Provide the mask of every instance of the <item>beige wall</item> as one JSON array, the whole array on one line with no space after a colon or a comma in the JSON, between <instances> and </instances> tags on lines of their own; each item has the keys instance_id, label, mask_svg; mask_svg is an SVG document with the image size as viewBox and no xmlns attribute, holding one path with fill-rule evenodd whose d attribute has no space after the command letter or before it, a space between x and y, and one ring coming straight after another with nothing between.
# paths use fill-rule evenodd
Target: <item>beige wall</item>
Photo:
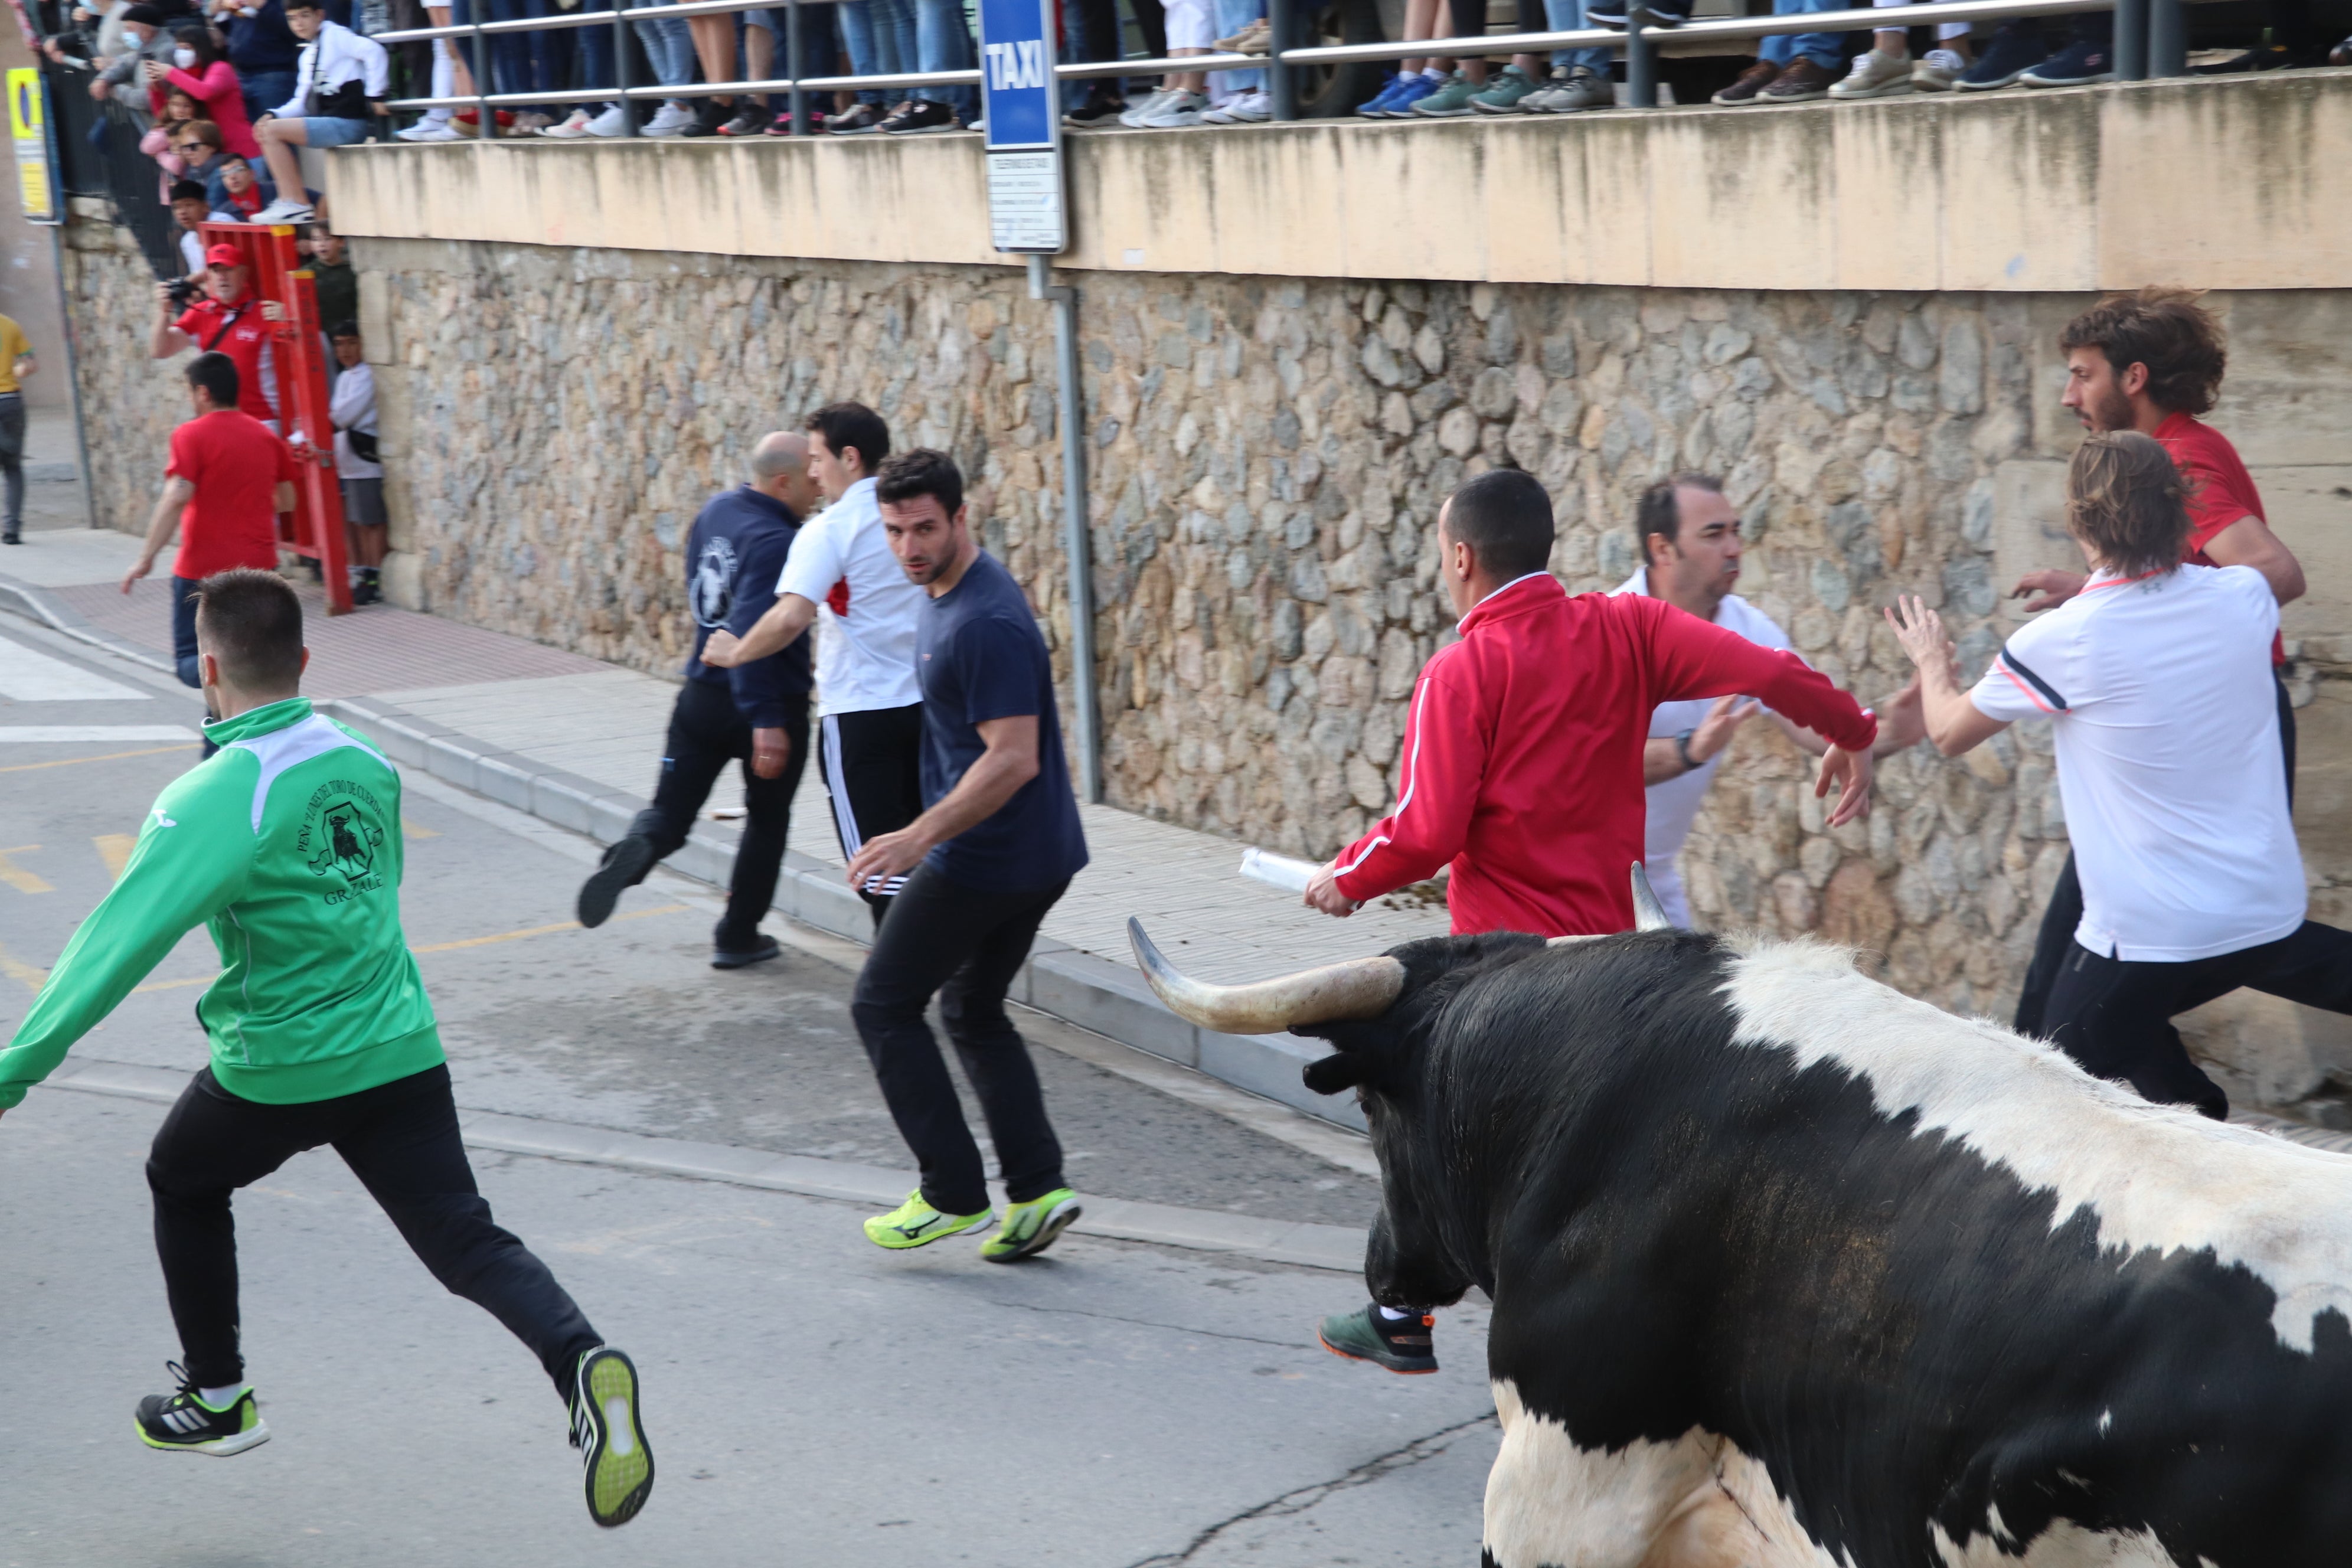
<instances>
[{"instance_id":1,"label":"beige wall","mask_svg":"<svg viewBox=\"0 0 2352 1568\"><path fill-rule=\"evenodd\" d=\"M2158 82L2087 89L1405 125L1325 121L1171 135L1082 134L1069 139L1074 246L1065 266L1114 271L1742 289L2072 291L2182 279L2239 290L2352 284L2352 161L2336 154L2352 143L2352 73ZM977 137L379 146L336 150L327 159L337 224L348 234L793 258L992 265Z\"/></svg>"},{"instance_id":2,"label":"beige wall","mask_svg":"<svg viewBox=\"0 0 2352 1568\"><path fill-rule=\"evenodd\" d=\"M0 197L0 311L16 321L25 331L42 368L22 385L27 405L36 408L62 407L70 403L70 389L66 373L64 328L54 231L26 221L14 184L14 166L5 171L10 187ZM35 58L16 26L0 24L0 69L33 65Z\"/></svg>"}]
</instances>

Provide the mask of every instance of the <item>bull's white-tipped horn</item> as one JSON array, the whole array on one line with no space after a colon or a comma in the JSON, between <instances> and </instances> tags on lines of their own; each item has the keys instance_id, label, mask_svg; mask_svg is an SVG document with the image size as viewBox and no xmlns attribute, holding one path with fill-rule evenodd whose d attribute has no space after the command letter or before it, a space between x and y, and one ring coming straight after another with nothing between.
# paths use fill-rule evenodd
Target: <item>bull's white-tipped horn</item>
<instances>
[{"instance_id":1,"label":"bull's white-tipped horn","mask_svg":"<svg viewBox=\"0 0 2352 1568\"><path fill-rule=\"evenodd\" d=\"M1269 1034L1306 1023L1372 1018L1386 1011L1402 991L1406 973L1402 963L1387 956L1358 959L1250 984L1222 986L1194 980L1175 970L1151 942L1137 919L1129 918L1128 928L1138 965L1157 995L1178 1016L1199 1026L1231 1034Z\"/></svg>"},{"instance_id":2,"label":"bull's white-tipped horn","mask_svg":"<svg viewBox=\"0 0 2352 1568\"><path fill-rule=\"evenodd\" d=\"M1631 879L1636 931L1670 930L1673 924L1649 881L1642 862L1637 860L1632 864Z\"/></svg>"}]
</instances>

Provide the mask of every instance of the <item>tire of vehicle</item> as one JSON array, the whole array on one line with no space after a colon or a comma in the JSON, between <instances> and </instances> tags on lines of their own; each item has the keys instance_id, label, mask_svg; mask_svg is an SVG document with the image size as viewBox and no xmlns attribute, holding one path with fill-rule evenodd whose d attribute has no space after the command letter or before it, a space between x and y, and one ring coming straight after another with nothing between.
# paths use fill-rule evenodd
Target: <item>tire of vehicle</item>
<instances>
[{"instance_id":1,"label":"tire of vehicle","mask_svg":"<svg viewBox=\"0 0 2352 1568\"><path fill-rule=\"evenodd\" d=\"M1358 62L1344 65L1301 68L1295 77L1300 119L1343 117L1351 113L1356 105L1373 96L1393 64ZM1377 0L1310 0L1294 12L1302 38L1299 47L1384 42Z\"/></svg>"}]
</instances>

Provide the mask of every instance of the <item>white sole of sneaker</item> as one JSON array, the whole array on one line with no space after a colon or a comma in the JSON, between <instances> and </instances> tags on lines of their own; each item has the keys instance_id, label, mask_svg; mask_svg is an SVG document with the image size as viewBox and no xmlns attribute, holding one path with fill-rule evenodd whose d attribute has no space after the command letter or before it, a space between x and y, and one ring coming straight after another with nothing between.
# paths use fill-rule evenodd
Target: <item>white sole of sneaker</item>
<instances>
[{"instance_id":1,"label":"white sole of sneaker","mask_svg":"<svg viewBox=\"0 0 2352 1568\"><path fill-rule=\"evenodd\" d=\"M257 1420L252 1428L229 1436L196 1444L144 1444L156 1451L194 1453L215 1457L232 1457L267 1442L271 1437L266 1421ZM134 1430L139 1430L143 1443L145 1434L134 1424Z\"/></svg>"},{"instance_id":2,"label":"white sole of sneaker","mask_svg":"<svg viewBox=\"0 0 2352 1568\"><path fill-rule=\"evenodd\" d=\"M1082 1204L1074 1196L1050 1211L1035 1237L1017 1252L999 1257L985 1257L987 1261L1001 1263L1017 1262L1042 1253L1072 1224L1083 1215Z\"/></svg>"}]
</instances>

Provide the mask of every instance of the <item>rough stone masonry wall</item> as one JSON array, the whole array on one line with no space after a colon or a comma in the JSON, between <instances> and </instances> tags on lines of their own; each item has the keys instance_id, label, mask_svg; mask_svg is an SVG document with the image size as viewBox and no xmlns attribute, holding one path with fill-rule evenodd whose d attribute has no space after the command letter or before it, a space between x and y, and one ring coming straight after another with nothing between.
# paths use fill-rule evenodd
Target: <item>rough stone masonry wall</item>
<instances>
[{"instance_id":1,"label":"rough stone masonry wall","mask_svg":"<svg viewBox=\"0 0 2352 1568\"><path fill-rule=\"evenodd\" d=\"M190 416L185 384L176 363L159 363L149 357L148 347L155 312L154 275L129 231L112 224L102 203L77 197L65 233L63 283L87 438L93 490L92 511L100 525L143 534L160 487L172 429Z\"/></svg>"},{"instance_id":2,"label":"rough stone masonry wall","mask_svg":"<svg viewBox=\"0 0 2352 1568\"><path fill-rule=\"evenodd\" d=\"M1633 567L1633 500L1654 478L1686 468L1724 475L1752 543L1741 591L1789 630L1806 657L1867 700L1896 689L1909 672L1877 609L1900 589L1943 606L1974 669L1999 643L1997 554L2019 531L2017 473L2049 477L2063 449L2035 400L2054 397L2048 340L2076 300L2031 297L1706 292L1094 274L1082 280L1099 660L1110 803L1235 838L1321 857L1351 838L1392 802L1404 706L1417 668L1450 634L1429 537L1439 500L1466 475L1506 461L1533 471L1559 500L1557 572L1575 591L1615 586ZM886 412L900 443L944 446L967 465L986 540L1029 587L1068 689L1051 320L1010 271L401 241L361 244L364 321L383 387L398 595L436 612L662 673L684 657L680 547L696 510L763 431L833 397L861 397ZM2046 726L2020 726L1959 762L1917 748L1885 763L1869 822L1825 831L1805 760L1771 729L1749 724L1708 799L1685 865L1694 908L1705 924L1817 932L1865 949L1901 988L1960 1010L2005 1011L2066 844ZM2343 914L2352 854L2331 841L2312 847L2317 914ZM2331 1066L2308 1053L2289 1069L2247 1068L2271 1099L2307 1093ZM2352 695L2345 663L2305 659L2293 670L2301 698Z\"/></svg>"}]
</instances>

